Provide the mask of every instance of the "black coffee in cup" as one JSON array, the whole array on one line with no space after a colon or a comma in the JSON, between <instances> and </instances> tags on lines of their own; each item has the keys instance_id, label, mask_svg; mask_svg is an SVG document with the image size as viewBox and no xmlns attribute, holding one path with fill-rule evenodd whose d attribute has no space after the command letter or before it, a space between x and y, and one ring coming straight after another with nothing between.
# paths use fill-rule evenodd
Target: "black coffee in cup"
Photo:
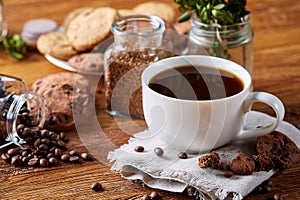
<instances>
[{"instance_id":1,"label":"black coffee in cup","mask_svg":"<svg viewBox=\"0 0 300 200\"><path fill-rule=\"evenodd\" d=\"M243 82L237 76L230 72L226 71L222 69L200 66L182 66L164 71L158 74L151 79L148 85L151 89L158 93L174 98L188 100L209 100L220 99L232 96L242 91L244 87Z\"/></svg>"}]
</instances>

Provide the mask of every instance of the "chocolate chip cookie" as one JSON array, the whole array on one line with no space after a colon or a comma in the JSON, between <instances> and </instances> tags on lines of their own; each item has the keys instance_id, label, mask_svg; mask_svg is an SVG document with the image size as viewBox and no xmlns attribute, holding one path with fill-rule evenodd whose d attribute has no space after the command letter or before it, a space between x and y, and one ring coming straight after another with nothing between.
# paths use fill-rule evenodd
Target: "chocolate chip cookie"
<instances>
[{"instance_id":1,"label":"chocolate chip cookie","mask_svg":"<svg viewBox=\"0 0 300 200\"><path fill-rule=\"evenodd\" d=\"M96 9L88 10L83 12L71 21L67 29L66 33L68 40L73 47L78 51L82 51L91 50L110 35L111 26L114 20L117 16L117 12L115 9L107 7L101 7Z\"/></svg>"},{"instance_id":2,"label":"chocolate chip cookie","mask_svg":"<svg viewBox=\"0 0 300 200\"><path fill-rule=\"evenodd\" d=\"M256 147L257 154L252 156L255 160L256 170L262 170L267 171L276 168L283 169L291 167L293 164L297 163L300 159L300 151L296 144L292 140L282 133L277 131L270 132L272 133L257 138L257 142Z\"/></svg>"},{"instance_id":3,"label":"chocolate chip cookie","mask_svg":"<svg viewBox=\"0 0 300 200\"><path fill-rule=\"evenodd\" d=\"M67 29L72 20L76 18L79 15L84 12L89 11L93 9L93 7L80 7L75 9L71 11L70 11L64 19L63 24L64 28L66 28Z\"/></svg>"},{"instance_id":4,"label":"chocolate chip cookie","mask_svg":"<svg viewBox=\"0 0 300 200\"><path fill-rule=\"evenodd\" d=\"M154 15L159 17L163 19L168 22L174 22L175 18L175 12L173 8L173 7L166 3L155 1L151 1L143 3L137 5L133 10L134 10L134 13L148 15Z\"/></svg>"},{"instance_id":5,"label":"chocolate chip cookie","mask_svg":"<svg viewBox=\"0 0 300 200\"><path fill-rule=\"evenodd\" d=\"M104 58L102 53L81 53L83 54L79 54L72 57L68 60L68 65L74 68L78 71L85 73L103 73L103 60Z\"/></svg>"},{"instance_id":6,"label":"chocolate chip cookie","mask_svg":"<svg viewBox=\"0 0 300 200\"><path fill-rule=\"evenodd\" d=\"M65 72L61 73L49 75L38 80L33 84L32 89L36 92L42 95L45 101L46 107L46 115L45 128L55 131L69 131L75 128L74 118L72 117L76 114L78 115L89 116L91 111L94 107L91 96L90 98L89 84L88 80L83 76L73 73Z\"/></svg>"},{"instance_id":7,"label":"chocolate chip cookie","mask_svg":"<svg viewBox=\"0 0 300 200\"><path fill-rule=\"evenodd\" d=\"M54 57L59 59L66 60L78 53L69 43L65 33L61 32L50 32L40 36L37 41L37 48L41 54L48 54Z\"/></svg>"}]
</instances>

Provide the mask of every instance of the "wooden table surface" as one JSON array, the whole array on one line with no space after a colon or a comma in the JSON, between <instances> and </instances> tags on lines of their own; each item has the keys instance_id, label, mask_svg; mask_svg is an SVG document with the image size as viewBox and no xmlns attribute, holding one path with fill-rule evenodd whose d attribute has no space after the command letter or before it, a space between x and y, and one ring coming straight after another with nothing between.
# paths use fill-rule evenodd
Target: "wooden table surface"
<instances>
[{"instance_id":1,"label":"wooden table surface","mask_svg":"<svg viewBox=\"0 0 300 200\"><path fill-rule=\"evenodd\" d=\"M252 13L254 34L254 69L253 73L254 91L266 91L276 95L284 102L286 109L286 120L300 127L300 29L299 23L300 15L300 2L292 0L282 0L278 1L270 0L250 0L247 7ZM137 199L154 190L143 186L139 183L125 180L117 173L110 171L110 166L107 162L95 160L91 162L85 162L81 164L62 164L56 167L46 168L16 168L0 160L0 199ZM119 0L110 1L106 0L91 0L87 1L77 0L70 0L66 1L56 0L4 0L6 18L10 34L15 33L20 33L25 22L34 18L50 18L61 24L67 13L75 8L83 6L110 6L116 8L131 8L144 0L125 1ZM29 85L39 78L49 74L65 71L46 61L44 57L36 52L29 52L24 60L16 62L0 48L0 73L16 76L21 78ZM273 189L271 193L258 195L252 194L248 195L245 199L266 199L276 192L281 192L284 199L300 199L300 162L291 168L279 172L271 178L273 182ZM121 119L121 123L126 127L126 134L115 124L112 117L105 113L103 95L99 94L96 106L99 123L112 144L117 147L125 143L132 133L138 130L131 128L127 119ZM85 147L82 143L77 132L67 132L70 141L67 146L85 152ZM175 194L158 190L163 199L194 199L184 194ZM98 193L91 190L90 185L95 182L101 182L105 190ZM270 112L264 105L256 105L258 110ZM135 120L136 124L145 127L144 120ZM176 8L178 6L170 0L163 0Z\"/></svg>"}]
</instances>

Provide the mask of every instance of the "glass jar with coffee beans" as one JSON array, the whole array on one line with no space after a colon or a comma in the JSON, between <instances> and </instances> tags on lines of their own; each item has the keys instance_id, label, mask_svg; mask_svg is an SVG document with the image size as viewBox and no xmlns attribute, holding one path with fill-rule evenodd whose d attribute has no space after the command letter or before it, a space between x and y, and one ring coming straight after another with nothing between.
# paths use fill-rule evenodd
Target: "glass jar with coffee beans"
<instances>
[{"instance_id":1,"label":"glass jar with coffee beans","mask_svg":"<svg viewBox=\"0 0 300 200\"><path fill-rule=\"evenodd\" d=\"M26 142L18 133L17 126L19 124L26 124L30 127L31 126L42 127L44 122L45 110L45 105L42 98L38 94L28 91L26 86L24 82L20 79L15 77L0 74L0 149L1 149L11 144L20 145Z\"/></svg>"},{"instance_id":2,"label":"glass jar with coffee beans","mask_svg":"<svg viewBox=\"0 0 300 200\"><path fill-rule=\"evenodd\" d=\"M178 44L175 45L171 42L164 38L167 37L172 38L175 40L179 41L179 37L174 36L170 31L167 35L165 28L164 21L158 17L154 16L138 15L133 15L131 16L122 17L114 21L112 25L112 30L114 37L114 43L107 48L104 54L105 84L106 110L112 115L127 115L140 118L143 118L142 99L142 94L140 77L144 69L151 63L162 59L180 54ZM176 50L173 48L177 45Z\"/></svg>"}]
</instances>

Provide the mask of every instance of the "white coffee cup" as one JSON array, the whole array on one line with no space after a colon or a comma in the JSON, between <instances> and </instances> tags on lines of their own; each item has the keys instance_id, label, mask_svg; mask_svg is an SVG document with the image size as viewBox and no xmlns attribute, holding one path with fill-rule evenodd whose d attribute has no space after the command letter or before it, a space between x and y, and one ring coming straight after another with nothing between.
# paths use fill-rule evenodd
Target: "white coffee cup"
<instances>
[{"instance_id":1,"label":"white coffee cup","mask_svg":"<svg viewBox=\"0 0 300 200\"><path fill-rule=\"evenodd\" d=\"M283 104L277 97L271 94L263 92L252 92L251 89L252 82L250 74L241 66L229 60L209 56L193 55L180 56L164 59L154 63L144 70L142 77L142 87L144 116L151 135L155 135L160 139L179 151L184 151L190 153L206 152L235 140L255 137L269 133L274 130L283 119L285 113ZM187 100L174 98L163 95L153 90L148 86L151 79L162 72L179 67L191 65L222 69L233 74L241 80L244 86L242 91L232 96L213 100ZM244 115L251 109L253 102L262 102L270 106L276 112L276 119L274 123L265 125L249 130L244 130Z\"/></svg>"}]
</instances>

